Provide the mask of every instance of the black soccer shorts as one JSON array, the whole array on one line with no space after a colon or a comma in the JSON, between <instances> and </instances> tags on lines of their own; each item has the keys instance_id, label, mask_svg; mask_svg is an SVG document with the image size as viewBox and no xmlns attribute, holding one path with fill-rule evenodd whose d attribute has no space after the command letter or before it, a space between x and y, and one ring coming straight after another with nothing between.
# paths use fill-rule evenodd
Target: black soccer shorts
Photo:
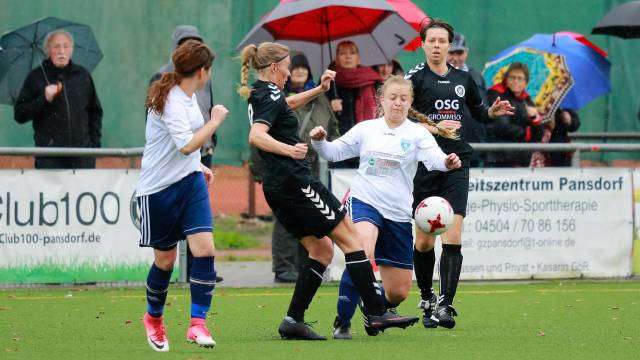
<instances>
[{"instance_id":1,"label":"black soccer shorts","mask_svg":"<svg viewBox=\"0 0 640 360\"><path fill-rule=\"evenodd\" d=\"M268 204L276 217L289 233L299 239L311 235L321 238L329 234L343 219L346 213L344 206L335 197L320 181L314 180L304 185L288 185L274 189L264 188L264 194Z\"/></svg>"},{"instance_id":2,"label":"black soccer shorts","mask_svg":"<svg viewBox=\"0 0 640 360\"><path fill-rule=\"evenodd\" d=\"M460 169L451 170L447 172L433 171L428 171L421 163L414 179L413 206L413 213L422 200L431 196L438 196L447 200L452 207L454 214L466 216L469 184L469 166L468 162L463 161L463 165Z\"/></svg>"}]
</instances>

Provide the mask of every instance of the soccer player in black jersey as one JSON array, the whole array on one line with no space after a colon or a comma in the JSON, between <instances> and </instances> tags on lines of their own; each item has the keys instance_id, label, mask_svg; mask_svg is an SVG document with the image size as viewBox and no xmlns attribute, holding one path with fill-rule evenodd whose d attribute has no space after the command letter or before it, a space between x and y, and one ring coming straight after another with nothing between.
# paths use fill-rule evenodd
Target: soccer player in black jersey
<instances>
[{"instance_id":1,"label":"soccer player in black jersey","mask_svg":"<svg viewBox=\"0 0 640 360\"><path fill-rule=\"evenodd\" d=\"M330 81L334 78L335 72L327 70L321 77L318 87L286 98L282 90L289 75L290 58L288 47L276 43L266 42L258 46L251 44L242 49L241 85L238 91L240 95L248 99L248 109L251 126L249 137L250 144L256 147L268 168L264 175L263 188L266 200L280 223L293 235L298 238L310 254L299 275L288 311L278 330L283 339L325 340L326 338L315 333L304 321L304 314L323 279L323 274L333 255L332 239L345 254L346 267L363 300L367 315L366 326L374 330L383 330L389 327L399 327L404 328L417 322L418 318L401 316L386 310L383 298L369 261L366 256L351 219L345 215L344 206L311 173L309 165L305 158L308 146L298 138L298 121L292 109L301 106L329 88ZM250 66L257 72L257 80L250 89L248 85Z\"/></svg>"},{"instance_id":2,"label":"soccer player in black jersey","mask_svg":"<svg viewBox=\"0 0 640 360\"><path fill-rule=\"evenodd\" d=\"M435 238L416 228L416 242L414 250L414 265L416 276L422 299L418 306L423 309L423 325L428 328L443 327L452 329L455 325L456 310L452 306L462 266L461 239L462 223L466 213L469 179L470 156L473 150L465 139L465 123L471 119L465 119L464 107L467 107L473 118L481 122L488 122L495 117L512 113L513 109L509 102L498 99L490 106L484 103L471 76L466 72L457 69L446 63L447 52L454 37L453 28L447 23L437 20L432 20L421 28L420 35L427 62L417 65L406 73L405 78L412 80L414 91L413 109L426 116L427 128L436 135L436 141L444 152L458 154L462 162L462 168L446 172L428 171L421 163L414 179L414 211L419 202L430 196L440 196L448 200L454 211L454 224L442 237L443 250L440 261L440 298L436 297L432 288L432 280L435 262L434 244Z\"/></svg>"}]
</instances>

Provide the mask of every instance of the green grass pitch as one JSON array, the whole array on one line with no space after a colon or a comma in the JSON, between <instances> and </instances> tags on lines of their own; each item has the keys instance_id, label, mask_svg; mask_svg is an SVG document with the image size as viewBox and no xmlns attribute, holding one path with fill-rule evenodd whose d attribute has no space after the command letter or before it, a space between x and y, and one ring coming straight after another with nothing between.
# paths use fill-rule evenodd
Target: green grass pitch
<instances>
[{"instance_id":1,"label":"green grass pitch","mask_svg":"<svg viewBox=\"0 0 640 360\"><path fill-rule=\"evenodd\" d=\"M283 341L278 338L276 329L287 308L292 288L249 289L216 289L210 324L218 346L212 349L205 349L186 343L185 335L189 312L188 288L171 286L165 314L171 352L155 353L148 347L140 320L146 306L143 289L68 288L46 289L0 289L0 359L269 359L369 359L640 359L640 281L556 281L525 283L462 283L456 301L458 326L454 329L424 329L420 323L406 330L392 329L377 337L367 337L362 327L359 312L354 320L354 340L317 342ZM322 334L330 336L337 294L336 285L324 285L319 291L305 319L319 321L313 326ZM418 296L414 291L399 310L404 314L417 314Z\"/></svg>"}]
</instances>

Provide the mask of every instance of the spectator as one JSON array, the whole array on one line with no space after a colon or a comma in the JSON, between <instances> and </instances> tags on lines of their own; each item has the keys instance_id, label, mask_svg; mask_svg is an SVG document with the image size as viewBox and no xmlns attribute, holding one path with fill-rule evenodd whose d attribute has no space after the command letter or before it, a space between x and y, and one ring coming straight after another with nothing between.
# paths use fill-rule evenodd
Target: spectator
<instances>
[{"instance_id":1,"label":"spectator","mask_svg":"<svg viewBox=\"0 0 640 360\"><path fill-rule=\"evenodd\" d=\"M101 144L102 109L90 73L81 66L72 62L74 43L72 35L63 30L56 30L47 35L44 42L44 48L48 58L43 61L41 66L31 71L24 82L14 108L14 117L18 124L33 120L35 146L40 147L78 147L99 148ZM53 157L37 156L35 160L35 167L39 169L84 168L95 168L95 158L87 157Z\"/></svg>"},{"instance_id":2,"label":"spectator","mask_svg":"<svg viewBox=\"0 0 640 360\"><path fill-rule=\"evenodd\" d=\"M298 272L308 255L304 248L297 239L287 232L276 219L272 235L272 264L276 282L295 282L298 276ZM325 94L321 94L313 100L294 111L300 122L298 133L300 139L310 144L309 134L310 130L317 126L322 126L328 130L329 138L338 138L338 121ZM307 58L302 53L292 57L290 66L291 76L285 85L284 92L287 96L295 95L315 87ZM312 172L317 178L319 175L319 167L317 154L310 145L306 158L310 163ZM261 171L262 165L257 151L252 151L252 173Z\"/></svg>"},{"instance_id":3,"label":"spectator","mask_svg":"<svg viewBox=\"0 0 640 360\"><path fill-rule=\"evenodd\" d=\"M570 139L567 133L577 131L580 126L580 121L577 113L568 109L558 109L555 114L554 118L547 124L547 127L551 133L549 143L569 143ZM551 167L566 167L571 166L573 152L550 152L545 154L545 162L544 166Z\"/></svg>"},{"instance_id":4,"label":"spectator","mask_svg":"<svg viewBox=\"0 0 640 360\"><path fill-rule=\"evenodd\" d=\"M499 97L503 100L508 100L515 109L513 115L499 117L487 126L487 133L492 142L505 143L539 142L542 137L541 118L533 102L525 89L529 80L529 72L527 66L519 62L511 64L505 73L502 82L491 87L487 94L487 102L491 103ZM493 167L527 167L531 164L532 151L507 151L505 152L493 152L489 154L488 161Z\"/></svg>"},{"instance_id":5,"label":"spectator","mask_svg":"<svg viewBox=\"0 0 640 360\"><path fill-rule=\"evenodd\" d=\"M373 66L373 69L379 74L382 79L382 81L386 80L389 76L394 75L404 75L404 71L402 67L398 61L394 59L389 62L385 64L381 64Z\"/></svg>"},{"instance_id":6,"label":"spectator","mask_svg":"<svg viewBox=\"0 0 640 360\"><path fill-rule=\"evenodd\" d=\"M334 87L327 92L331 102L332 109L335 113L339 123L339 133L344 134L358 122L376 118L377 103L376 96L376 85L382 81L382 77L370 67L361 66L359 50L353 41L342 41L337 45L335 62L329 68L337 72ZM354 158L340 162L332 163L332 167L341 168L358 168L358 159Z\"/></svg>"},{"instance_id":7,"label":"spectator","mask_svg":"<svg viewBox=\"0 0 640 360\"><path fill-rule=\"evenodd\" d=\"M189 25L181 25L176 27L172 36L172 46L171 53L177 49L182 43L188 40L195 40L203 43L202 37L196 27ZM213 104L213 100L211 80L209 80L203 89L196 91L196 98L205 122L210 121L210 114ZM214 132L211 139L205 143L201 150L201 163L211 169L211 160L214 149L217 144L217 136ZM154 82L160 79L163 74L174 70L174 64L170 61L159 68L149 81L149 86ZM146 112L145 117L146 120Z\"/></svg>"},{"instance_id":8,"label":"spectator","mask_svg":"<svg viewBox=\"0 0 640 360\"><path fill-rule=\"evenodd\" d=\"M466 63L469 52L464 35L460 33L455 32L453 41L448 51L447 58L447 62L457 69L468 72L476 83L478 92L485 102L487 93L485 80L481 74ZM487 137L485 125L475 120L469 115L464 118L470 120L467 125L463 128L465 132L464 137L471 143L482 143L487 142ZM486 153L474 151L471 156L470 163L471 167L479 167L486 161ZM469 110L465 108L465 113Z\"/></svg>"}]
</instances>

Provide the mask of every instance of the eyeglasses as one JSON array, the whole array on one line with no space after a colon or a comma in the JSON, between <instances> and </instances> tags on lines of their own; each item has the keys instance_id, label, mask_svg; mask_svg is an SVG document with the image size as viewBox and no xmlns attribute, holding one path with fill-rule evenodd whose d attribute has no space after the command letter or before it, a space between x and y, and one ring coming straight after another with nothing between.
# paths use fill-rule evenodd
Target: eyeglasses
<instances>
[{"instance_id":1,"label":"eyeglasses","mask_svg":"<svg viewBox=\"0 0 640 360\"><path fill-rule=\"evenodd\" d=\"M523 76L508 76L507 79L513 81L515 81L526 82L526 78Z\"/></svg>"}]
</instances>

